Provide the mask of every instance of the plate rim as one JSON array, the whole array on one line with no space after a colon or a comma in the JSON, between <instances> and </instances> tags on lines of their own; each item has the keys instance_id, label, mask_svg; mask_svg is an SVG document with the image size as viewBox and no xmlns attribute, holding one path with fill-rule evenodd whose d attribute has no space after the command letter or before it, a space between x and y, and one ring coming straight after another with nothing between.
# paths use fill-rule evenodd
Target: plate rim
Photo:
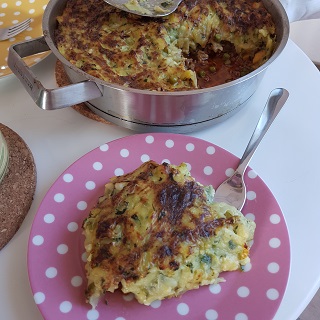
<instances>
[{"instance_id":1,"label":"plate rim","mask_svg":"<svg viewBox=\"0 0 320 320\"><path fill-rule=\"evenodd\" d=\"M27 262L29 283L33 294L35 293L30 277L30 273L29 266L30 255L31 237L34 226L34 222L38 215L39 211L46 199L47 195L52 189L55 185L64 175L71 168L78 162L83 158L102 147L102 146L116 143L120 141L134 138L138 136L143 137L147 137L148 135L155 136L175 137L176 136L186 139L186 138L206 143L211 146L217 147L224 152L233 157L237 160L240 160L238 156L227 150L227 149L207 140L200 138L182 134L175 133L157 132L153 132L149 133L138 133L131 135L117 138L99 145L88 151L79 157L64 169L58 176L50 186L46 192L39 205L36 213L34 217L30 231L28 242ZM286 235L288 243L288 261L289 265L287 266L288 270L286 277L285 286L281 297L278 302L278 306L273 315L275 315L280 305L288 287L288 281L290 276L291 270L292 255L291 252L291 243L290 234L288 229L286 220L281 207L275 196L263 179L257 174L263 185L270 193L278 206L281 213L286 230ZM41 314L44 315L38 304L37 306ZM249 165L246 171L247 172L251 169L253 170Z\"/></svg>"}]
</instances>

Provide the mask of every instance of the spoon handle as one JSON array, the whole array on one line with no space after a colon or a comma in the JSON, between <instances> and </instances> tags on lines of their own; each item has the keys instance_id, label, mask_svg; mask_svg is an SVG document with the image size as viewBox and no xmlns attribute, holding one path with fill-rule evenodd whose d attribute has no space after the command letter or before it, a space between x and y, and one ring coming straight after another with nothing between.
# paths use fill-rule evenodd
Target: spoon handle
<instances>
[{"instance_id":1,"label":"spoon handle","mask_svg":"<svg viewBox=\"0 0 320 320\"><path fill-rule=\"evenodd\" d=\"M253 133L245 151L239 163L237 170L240 174L244 173L252 157L258 146L274 120L285 103L289 95L288 90L281 88L276 89L272 90L266 103L256 127Z\"/></svg>"}]
</instances>

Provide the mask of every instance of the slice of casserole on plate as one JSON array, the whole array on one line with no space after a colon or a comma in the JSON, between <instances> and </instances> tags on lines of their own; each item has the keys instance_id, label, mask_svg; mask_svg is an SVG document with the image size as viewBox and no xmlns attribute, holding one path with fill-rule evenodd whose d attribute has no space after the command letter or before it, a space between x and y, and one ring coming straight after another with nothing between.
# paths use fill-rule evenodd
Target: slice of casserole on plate
<instances>
[{"instance_id":1,"label":"slice of casserole on plate","mask_svg":"<svg viewBox=\"0 0 320 320\"><path fill-rule=\"evenodd\" d=\"M222 281L218 274L224 271L241 270L249 260L249 242L254 237L255 223L243 216L241 212L226 204L213 202L214 189L210 186L204 186L195 180L190 174L185 163L178 166L165 163L158 164L152 160L143 164L131 173L111 178L105 186L105 192L83 223L87 256L86 269L88 283L86 291L87 301L95 308L99 300L107 291L112 292L119 288L125 293L133 293L140 304L150 305L154 301L177 296L186 291Z\"/></svg>"}]
</instances>

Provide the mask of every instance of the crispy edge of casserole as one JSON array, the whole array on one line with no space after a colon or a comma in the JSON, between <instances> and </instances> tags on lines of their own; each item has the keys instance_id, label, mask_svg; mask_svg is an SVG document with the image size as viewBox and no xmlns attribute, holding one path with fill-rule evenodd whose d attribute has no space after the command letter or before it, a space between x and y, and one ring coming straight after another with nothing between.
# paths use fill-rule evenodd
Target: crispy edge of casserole
<instances>
[{"instance_id":1,"label":"crispy edge of casserole","mask_svg":"<svg viewBox=\"0 0 320 320\"><path fill-rule=\"evenodd\" d=\"M95 308L101 297L107 292L113 292L119 288L125 293L133 293L140 304L150 305L153 301L178 296L184 292L205 285L224 281L218 275L224 271L241 270L245 264L249 262L249 241L253 239L255 223L247 219L233 207L223 203L213 203L214 190L211 186L205 187L196 181L190 174L185 163L178 166L148 161L131 173L121 176L113 177L105 186L105 192L83 223L85 239L85 248L87 253L86 272L88 282L86 292L87 301Z\"/></svg>"}]
</instances>

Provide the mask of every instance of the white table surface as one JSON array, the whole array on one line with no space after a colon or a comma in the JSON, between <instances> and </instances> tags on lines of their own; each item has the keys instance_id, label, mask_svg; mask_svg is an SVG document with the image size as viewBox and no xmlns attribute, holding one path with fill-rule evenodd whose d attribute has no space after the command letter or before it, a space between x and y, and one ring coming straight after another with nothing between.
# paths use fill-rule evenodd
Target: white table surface
<instances>
[{"instance_id":1,"label":"white table surface","mask_svg":"<svg viewBox=\"0 0 320 320\"><path fill-rule=\"evenodd\" d=\"M214 127L191 134L220 146L240 157L252 133L270 91L276 87L285 87L290 93L289 99L262 142L250 164L273 192L281 207L287 223L291 244L291 269L287 289L279 309L274 319L279 320L296 319L311 300L320 284L320 256L318 246L320 239L319 225L320 221L319 203L320 159L320 136L318 132L320 116L320 73L305 54L290 40L283 53L268 70L259 88L247 106L233 117ZM8 320L15 319L38 320L43 319L35 304L29 284L26 257L29 232L39 204L53 182L67 167L84 154L98 146L113 139L133 134L134 132L118 127L95 122L79 114L71 108L54 111L43 111L36 106L14 75L0 79L0 122L17 132L29 146L35 159L37 170L37 187L32 207L18 232L5 248L0 251L0 318ZM32 69L47 87L56 87L54 74L55 58L51 55Z\"/></svg>"},{"instance_id":2,"label":"white table surface","mask_svg":"<svg viewBox=\"0 0 320 320\"><path fill-rule=\"evenodd\" d=\"M290 28L290 37L308 56L314 63L320 66L320 41L314 41L314 40L320 32L320 15L318 19L302 20L291 23Z\"/></svg>"}]
</instances>

